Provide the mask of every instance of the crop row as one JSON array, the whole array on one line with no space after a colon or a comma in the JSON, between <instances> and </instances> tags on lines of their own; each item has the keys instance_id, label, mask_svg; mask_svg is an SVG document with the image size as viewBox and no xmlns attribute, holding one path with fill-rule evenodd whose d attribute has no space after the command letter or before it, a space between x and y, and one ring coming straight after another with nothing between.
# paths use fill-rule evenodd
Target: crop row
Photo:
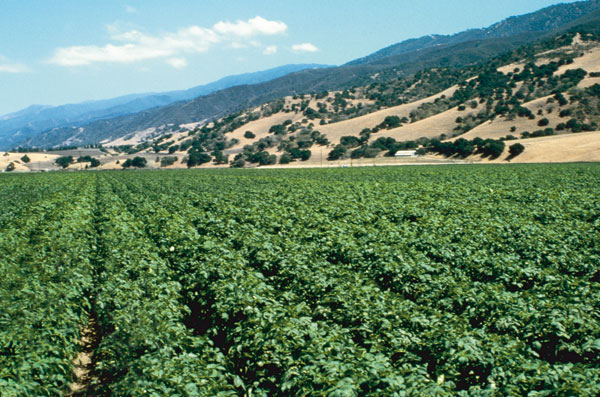
<instances>
[{"instance_id":1,"label":"crop row","mask_svg":"<svg viewBox=\"0 0 600 397\"><path fill-rule=\"evenodd\" d=\"M99 345L95 353L97 362L95 368L97 375L96 384L92 385L95 393L117 395L218 395L233 395L233 386L228 386L232 381L225 371L222 356L212 346L208 338L194 337L182 323L185 309L180 302L180 285L172 279L172 275L165 261L157 254L154 244L144 236L141 222L134 217L103 181L98 181L96 196L98 203L97 235L98 244L95 256L96 282L94 309L97 313Z\"/></svg>"},{"instance_id":2,"label":"crop row","mask_svg":"<svg viewBox=\"0 0 600 397\"><path fill-rule=\"evenodd\" d=\"M302 296L292 289L282 291L274 288L263 273L254 268L228 242L224 242L216 236L198 233L181 208L172 212L162 208L169 200L166 196L162 202L152 193L146 193L147 201L124 188L116 192L132 203L150 236L163 245L163 255L168 257L174 270L181 274L184 287L188 292L188 304L193 310L187 323L198 332L210 335L231 363L231 369L239 378L245 388L254 395L295 394L317 393L331 395L383 393L390 394L404 390L403 379L388 358L355 342L350 331L334 323L314 318L315 314ZM413 378L421 378L421 386L438 387L414 368L408 367L402 371Z\"/></svg>"},{"instance_id":3,"label":"crop row","mask_svg":"<svg viewBox=\"0 0 600 397\"><path fill-rule=\"evenodd\" d=\"M87 297L92 285L92 270L89 258L94 238L92 220L93 212L92 203L87 200L93 187L89 180L80 177L72 180L70 186L62 185L60 193L56 191L38 204L18 209L19 217L7 217L0 238L0 345L0 392L3 396L54 395L62 393L71 382L72 362L79 349L80 326L86 323L89 304ZM28 185L24 191L36 192L35 196L45 196L44 189L52 187ZM14 193L19 189L12 185L10 191L22 205L28 204L28 199Z\"/></svg>"},{"instance_id":4,"label":"crop row","mask_svg":"<svg viewBox=\"0 0 600 397\"><path fill-rule=\"evenodd\" d=\"M0 312L0 389L2 395L59 394L67 389L80 330L92 315L98 323L92 393L126 395L488 395L600 395L600 234L599 167L592 165L553 166L376 168L344 170L225 171L104 173L63 176L36 175L40 188L0 177L0 195L11 202L0 214L0 254L11 258L0 265L8 277L0 282L0 297L10 310ZM28 206L18 207L21 195ZM59 292L67 297L55 304ZM27 368L29 362L44 370Z\"/></svg>"},{"instance_id":5,"label":"crop row","mask_svg":"<svg viewBox=\"0 0 600 397\"><path fill-rule=\"evenodd\" d=\"M150 230L155 222L161 239L177 239L179 228L164 230L164 224L188 222L203 239L214 238L229 251L234 251L271 286L283 294L292 293L309 307L313 319L348 332L354 343L374 354L381 354L399 373L404 366L428 368L423 379L407 381L425 391L426 380L444 379L443 386L454 390L499 388L505 394L519 394L532 389L584 390L593 394L598 384L582 381L597 376L597 353L600 347L598 300L598 204L588 180L592 175L574 173L566 180L562 174L550 180L532 170L520 170L526 186L517 185L514 174L496 171L493 182L482 184L481 173L459 175L449 172L437 177L444 190L434 183L408 186L410 182L386 184L323 180L325 173L315 178L256 177L250 185L241 177L220 178L218 186L209 176L184 180L129 181L130 200L138 202L144 191L151 191L145 208L138 210ZM557 191L556 184L571 186L571 191ZM183 192L173 196L173 188Z\"/></svg>"}]
</instances>

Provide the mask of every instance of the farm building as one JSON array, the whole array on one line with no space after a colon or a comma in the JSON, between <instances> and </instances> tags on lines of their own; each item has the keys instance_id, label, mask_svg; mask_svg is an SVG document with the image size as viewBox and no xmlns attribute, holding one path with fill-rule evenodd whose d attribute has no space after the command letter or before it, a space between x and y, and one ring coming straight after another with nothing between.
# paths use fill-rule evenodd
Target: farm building
<instances>
[{"instance_id":1,"label":"farm building","mask_svg":"<svg viewBox=\"0 0 600 397\"><path fill-rule=\"evenodd\" d=\"M395 153L395 157L416 157L417 155L415 150L404 150L402 151L398 151Z\"/></svg>"}]
</instances>

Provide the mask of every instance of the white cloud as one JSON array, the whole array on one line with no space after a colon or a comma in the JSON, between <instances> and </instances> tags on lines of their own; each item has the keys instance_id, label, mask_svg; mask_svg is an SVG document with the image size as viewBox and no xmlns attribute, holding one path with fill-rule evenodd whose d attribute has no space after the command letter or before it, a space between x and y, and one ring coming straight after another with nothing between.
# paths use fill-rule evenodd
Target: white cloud
<instances>
[{"instance_id":1,"label":"white cloud","mask_svg":"<svg viewBox=\"0 0 600 397\"><path fill-rule=\"evenodd\" d=\"M292 50L295 52L316 52L320 50L314 45L310 43L302 43L300 44L296 44L292 46Z\"/></svg>"},{"instance_id":2,"label":"white cloud","mask_svg":"<svg viewBox=\"0 0 600 397\"><path fill-rule=\"evenodd\" d=\"M180 29L175 32L168 32L158 36L149 35L136 30L120 31L116 25L109 25L107 29L113 41L119 43L111 43L101 46L92 45L86 46L74 46L55 49L54 55L46 62L62 66L71 67L89 65L95 63L130 63L161 58L182 59L177 55L206 52L215 45L221 43L229 43L234 48L243 48L247 45L257 46L256 41L249 39L255 35L273 35L283 33L287 28L284 22L270 21L260 17L255 17L245 22L241 21L235 23L225 22L218 22L212 29L198 26L192 26Z\"/></svg>"},{"instance_id":3,"label":"white cloud","mask_svg":"<svg viewBox=\"0 0 600 397\"><path fill-rule=\"evenodd\" d=\"M129 44L118 46L110 44L103 47L93 46L76 46L58 49L55 54L48 62L63 66L79 66L88 65L98 62L131 63L144 60L169 56L173 54L171 50L141 46L134 44Z\"/></svg>"},{"instance_id":4,"label":"white cloud","mask_svg":"<svg viewBox=\"0 0 600 397\"><path fill-rule=\"evenodd\" d=\"M273 54L277 53L278 47L275 45L270 45L265 48L263 52L264 55L273 55Z\"/></svg>"},{"instance_id":5,"label":"white cloud","mask_svg":"<svg viewBox=\"0 0 600 397\"><path fill-rule=\"evenodd\" d=\"M30 72L30 68L23 64L19 64L10 62L6 57L0 55L0 73L9 73L14 74L25 73Z\"/></svg>"},{"instance_id":6,"label":"white cloud","mask_svg":"<svg viewBox=\"0 0 600 397\"><path fill-rule=\"evenodd\" d=\"M258 16L247 21L238 21L234 23L221 21L214 25L213 30L218 33L224 35L231 35L245 37L249 37L260 34L265 35L274 35L283 33L287 30L287 26L285 23L278 21L270 21Z\"/></svg>"},{"instance_id":7,"label":"white cloud","mask_svg":"<svg viewBox=\"0 0 600 397\"><path fill-rule=\"evenodd\" d=\"M135 7L128 5L125 6L125 11L128 13L137 13L137 9Z\"/></svg>"},{"instance_id":8,"label":"white cloud","mask_svg":"<svg viewBox=\"0 0 600 397\"><path fill-rule=\"evenodd\" d=\"M170 66L171 66L176 69L182 69L188 66L188 61L184 58L171 58L166 61Z\"/></svg>"}]
</instances>

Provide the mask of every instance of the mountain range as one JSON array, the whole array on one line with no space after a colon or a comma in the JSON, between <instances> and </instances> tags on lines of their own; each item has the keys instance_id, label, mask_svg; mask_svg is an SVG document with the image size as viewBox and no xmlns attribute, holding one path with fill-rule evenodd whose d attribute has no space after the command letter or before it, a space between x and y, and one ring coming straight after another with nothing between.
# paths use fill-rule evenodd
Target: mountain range
<instances>
[{"instance_id":1,"label":"mountain range","mask_svg":"<svg viewBox=\"0 0 600 397\"><path fill-rule=\"evenodd\" d=\"M426 68L443 67L461 67L477 64L526 44L576 28L592 31L600 31L600 0L590 0L552 6L526 15L512 17L482 29L473 29L447 36L433 35L404 41L338 67L322 67L318 65L292 65L296 70L281 68L279 76L263 74L263 81L247 78L230 79L220 85L216 83L205 92L197 88L181 92L122 97L112 100L55 108L32 107L0 120L0 149L18 146L51 147L66 145L84 145L113 140L141 131L164 126L214 120L233 112L259 105L271 100L293 94L345 89L374 82L382 82L410 75ZM45 112L54 111L63 116L55 124L44 130L44 122L52 122L53 118L44 117ZM80 111L72 120L69 113L73 107L91 106L91 111ZM22 126L18 129L13 129L19 122Z\"/></svg>"},{"instance_id":2,"label":"mountain range","mask_svg":"<svg viewBox=\"0 0 600 397\"><path fill-rule=\"evenodd\" d=\"M64 127L77 127L88 124L97 120L109 119L171 104L176 102L189 100L234 86L250 84L256 84L274 79L297 71L327 67L327 65L311 64L291 64L257 72L228 76L211 83L194 87L189 89L159 93L153 93L133 94L110 99L55 106L33 105L14 113L0 116L0 148L11 147L50 129Z\"/></svg>"}]
</instances>

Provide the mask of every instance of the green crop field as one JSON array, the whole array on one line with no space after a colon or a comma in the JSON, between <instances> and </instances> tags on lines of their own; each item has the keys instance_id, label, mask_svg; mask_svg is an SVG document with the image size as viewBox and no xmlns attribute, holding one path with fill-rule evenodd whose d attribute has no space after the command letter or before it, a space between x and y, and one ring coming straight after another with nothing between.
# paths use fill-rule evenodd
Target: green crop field
<instances>
[{"instance_id":1,"label":"green crop field","mask_svg":"<svg viewBox=\"0 0 600 397\"><path fill-rule=\"evenodd\" d=\"M123 396L413 396L417 395L554 396L600 396L600 164L560 165L456 166L299 170L240 170L67 173L0 176L0 396L59 395L69 393L82 330L95 323L93 366L88 394Z\"/></svg>"}]
</instances>

